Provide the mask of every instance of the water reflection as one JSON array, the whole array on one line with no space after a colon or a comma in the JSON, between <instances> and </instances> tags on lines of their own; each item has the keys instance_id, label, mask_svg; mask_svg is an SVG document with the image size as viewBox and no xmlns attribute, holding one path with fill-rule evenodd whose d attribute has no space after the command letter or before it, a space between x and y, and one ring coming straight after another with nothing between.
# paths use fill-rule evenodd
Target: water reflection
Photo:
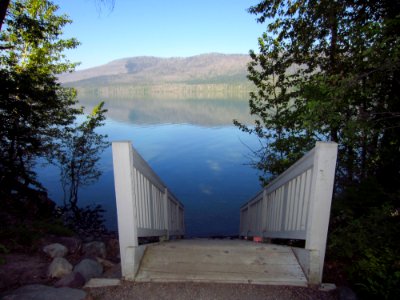
<instances>
[{"instance_id":1,"label":"water reflection","mask_svg":"<svg viewBox=\"0 0 400 300\"><path fill-rule=\"evenodd\" d=\"M249 113L248 99L155 99L113 98L101 98L105 102L108 109L108 117L118 121L136 124L190 124L204 126L211 126L232 125L232 120L237 119L244 123L248 124L253 123L252 118ZM80 98L80 103L89 110L100 101L96 97L90 98Z\"/></svg>"},{"instance_id":2,"label":"water reflection","mask_svg":"<svg viewBox=\"0 0 400 300\"><path fill-rule=\"evenodd\" d=\"M247 100L172 100L162 99L158 100L112 99L101 99L106 101L108 111L106 124L100 131L108 135L110 141L129 140L144 158L185 206L185 220L188 236L231 235L238 234L239 220L239 209L242 203L259 190L258 173L247 164L249 151L247 147L255 148L259 145L256 138L240 131L232 125L232 119L236 118L245 122L249 121ZM111 148L105 151L100 163L104 173L98 183L81 190L81 205L97 203L103 205L106 210L107 226L112 229L116 229L116 212L112 165ZM52 198L60 202L62 198L61 189L54 168L48 168L39 173ZM90 109L99 101L81 98L81 103Z\"/></svg>"}]
</instances>

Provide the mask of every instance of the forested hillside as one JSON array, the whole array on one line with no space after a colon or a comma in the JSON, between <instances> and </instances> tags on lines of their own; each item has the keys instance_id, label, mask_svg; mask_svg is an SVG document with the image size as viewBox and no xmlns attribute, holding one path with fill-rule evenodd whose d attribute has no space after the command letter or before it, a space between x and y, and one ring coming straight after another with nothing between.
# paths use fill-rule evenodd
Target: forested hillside
<instances>
[{"instance_id":1,"label":"forested hillside","mask_svg":"<svg viewBox=\"0 0 400 300\"><path fill-rule=\"evenodd\" d=\"M146 57L135 57L116 60L104 65L61 75L59 79L64 85L76 87L83 95L94 94L107 97L123 97L132 96L139 97L148 96L155 97L159 96L182 97L199 97L204 98L225 95L237 96L247 98L248 93L251 89L251 85L247 78L247 65L250 60L249 55L235 54L228 55L212 53L183 58L178 57L170 58Z\"/></svg>"}]
</instances>

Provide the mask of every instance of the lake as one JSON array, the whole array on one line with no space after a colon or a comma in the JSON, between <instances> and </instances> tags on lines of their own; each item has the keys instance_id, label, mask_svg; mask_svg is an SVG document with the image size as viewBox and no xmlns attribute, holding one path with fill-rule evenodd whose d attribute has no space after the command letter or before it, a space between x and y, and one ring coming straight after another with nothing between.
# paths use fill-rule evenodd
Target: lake
<instances>
[{"instance_id":1,"label":"lake","mask_svg":"<svg viewBox=\"0 0 400 300\"><path fill-rule=\"evenodd\" d=\"M250 149L257 150L260 144L256 137L242 132L231 123L234 118L251 125L247 99L103 99L106 103L108 111L106 125L98 131L107 134L109 141L130 140L135 148L149 164L169 188L185 206L185 220L187 236L237 235L239 228L239 207L259 190L258 172L249 165L252 153ZM117 230L116 209L113 176L111 147L103 153L100 163L103 174L97 183L80 190L80 205L100 204L107 210L105 215L108 229ZM39 178L48 190L50 197L59 203L62 199L62 191L58 176L58 170L54 167L47 167L39 171ZM98 102L91 99L79 99L89 110Z\"/></svg>"}]
</instances>

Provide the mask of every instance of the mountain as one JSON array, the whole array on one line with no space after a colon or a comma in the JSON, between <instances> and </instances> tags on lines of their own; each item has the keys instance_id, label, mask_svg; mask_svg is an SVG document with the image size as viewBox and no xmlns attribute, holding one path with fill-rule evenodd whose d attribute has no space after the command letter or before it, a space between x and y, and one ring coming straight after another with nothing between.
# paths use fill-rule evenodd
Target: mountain
<instances>
[{"instance_id":1,"label":"mountain","mask_svg":"<svg viewBox=\"0 0 400 300\"><path fill-rule=\"evenodd\" d=\"M246 82L247 64L250 60L249 55L229 54L231 55L212 53L183 58L179 57L168 58L148 57L144 56L138 57L127 58L116 60L104 65L63 75L59 78L62 83L70 85L83 86L134 84L145 85L172 83L201 84L220 83L241 83Z\"/></svg>"},{"instance_id":2,"label":"mountain","mask_svg":"<svg viewBox=\"0 0 400 300\"><path fill-rule=\"evenodd\" d=\"M247 79L247 66L251 59L249 55L239 54L227 54L211 53L188 57L177 57L165 58L145 56L118 59L104 65L60 75L59 80L65 86L78 89L80 99L97 97L114 98L133 98L137 99L150 98L191 99L248 99L249 92L255 92L255 87L251 81ZM305 67L294 64L285 72L292 74Z\"/></svg>"}]
</instances>

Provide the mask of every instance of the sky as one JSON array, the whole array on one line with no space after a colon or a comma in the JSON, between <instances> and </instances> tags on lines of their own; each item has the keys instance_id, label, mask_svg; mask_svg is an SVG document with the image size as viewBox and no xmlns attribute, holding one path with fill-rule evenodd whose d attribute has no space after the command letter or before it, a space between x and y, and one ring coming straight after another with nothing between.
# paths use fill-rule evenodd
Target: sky
<instances>
[{"instance_id":1,"label":"sky","mask_svg":"<svg viewBox=\"0 0 400 300\"><path fill-rule=\"evenodd\" d=\"M259 0L115 0L115 7L111 10L108 6L99 6L100 0L54 0L60 7L59 12L67 14L73 20L72 24L66 26L64 30L64 37L75 37L82 43L79 47L66 53L71 62L81 62L77 69L84 69L104 64L116 59L137 56L182 57L214 52L229 54L247 54L250 49L257 50L257 40L265 29L265 25L256 22L256 16L248 13L247 9L251 6L257 4Z\"/></svg>"}]
</instances>

